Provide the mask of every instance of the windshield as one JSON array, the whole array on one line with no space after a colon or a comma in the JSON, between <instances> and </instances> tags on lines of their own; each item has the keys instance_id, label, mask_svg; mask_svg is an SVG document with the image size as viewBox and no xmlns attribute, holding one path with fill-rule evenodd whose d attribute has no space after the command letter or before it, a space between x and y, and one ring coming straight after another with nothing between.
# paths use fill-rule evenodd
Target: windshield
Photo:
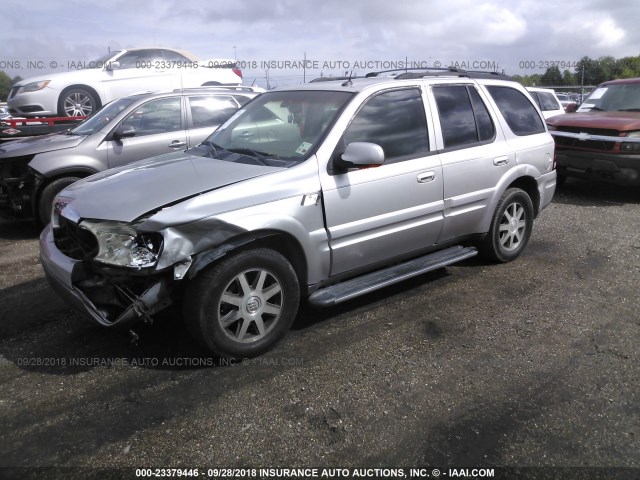
<instances>
[{"instance_id":1,"label":"windshield","mask_svg":"<svg viewBox=\"0 0 640 480\"><path fill-rule=\"evenodd\" d=\"M119 51L112 51L97 58L91 61L86 64L85 68L89 68L91 69L96 68L100 69L104 67L107 62L115 56L121 52Z\"/></svg>"},{"instance_id":2,"label":"windshield","mask_svg":"<svg viewBox=\"0 0 640 480\"><path fill-rule=\"evenodd\" d=\"M69 131L70 134L77 135L90 135L99 130L113 119L117 115L137 99L133 97L126 97L114 101L106 105L90 117L86 119L75 128Z\"/></svg>"},{"instance_id":3,"label":"windshield","mask_svg":"<svg viewBox=\"0 0 640 480\"><path fill-rule=\"evenodd\" d=\"M215 158L236 162L261 164L273 166L291 166L309 157L339 113L354 93L335 91L280 91L264 93L241 109L197 148L190 153L204 156L213 154Z\"/></svg>"},{"instance_id":4,"label":"windshield","mask_svg":"<svg viewBox=\"0 0 640 480\"><path fill-rule=\"evenodd\" d=\"M608 85L596 88L585 100L577 111L579 112L598 111L640 111L640 84L618 84L616 85Z\"/></svg>"}]
</instances>

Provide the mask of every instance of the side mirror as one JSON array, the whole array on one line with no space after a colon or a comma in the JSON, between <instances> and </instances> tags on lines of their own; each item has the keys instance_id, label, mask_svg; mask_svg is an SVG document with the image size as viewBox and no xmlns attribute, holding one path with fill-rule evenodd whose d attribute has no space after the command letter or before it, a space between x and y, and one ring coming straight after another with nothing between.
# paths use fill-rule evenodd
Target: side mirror
<instances>
[{"instance_id":1,"label":"side mirror","mask_svg":"<svg viewBox=\"0 0 640 480\"><path fill-rule=\"evenodd\" d=\"M124 126L120 125L114 132L113 134L113 138L117 140L119 139L126 138L134 137L136 135L136 131L134 127L130 126Z\"/></svg>"},{"instance_id":2,"label":"side mirror","mask_svg":"<svg viewBox=\"0 0 640 480\"><path fill-rule=\"evenodd\" d=\"M374 143L366 142L354 142L349 144L341 155L333 160L334 166L339 170L343 171L355 168L362 168L379 166L383 164L385 159L383 150L381 146Z\"/></svg>"},{"instance_id":3,"label":"side mirror","mask_svg":"<svg viewBox=\"0 0 640 480\"><path fill-rule=\"evenodd\" d=\"M576 111L578 107L576 103L569 103L565 109L565 112L568 113L572 113Z\"/></svg>"},{"instance_id":4,"label":"side mirror","mask_svg":"<svg viewBox=\"0 0 640 480\"><path fill-rule=\"evenodd\" d=\"M114 70L116 70L120 68L120 62L116 61L112 62L109 62L105 65L105 69L109 71Z\"/></svg>"}]
</instances>

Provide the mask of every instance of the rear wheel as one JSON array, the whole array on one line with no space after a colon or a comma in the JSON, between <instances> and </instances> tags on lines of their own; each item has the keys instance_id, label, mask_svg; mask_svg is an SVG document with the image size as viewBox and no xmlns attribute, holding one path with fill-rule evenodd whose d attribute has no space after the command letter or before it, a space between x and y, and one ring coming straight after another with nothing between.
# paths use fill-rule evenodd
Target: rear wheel
<instances>
[{"instance_id":1,"label":"rear wheel","mask_svg":"<svg viewBox=\"0 0 640 480\"><path fill-rule=\"evenodd\" d=\"M36 219L43 225L47 225L50 221L52 210L52 205L56 195L62 191L64 188L81 179L78 177L63 177L55 180L45 186L40 195L37 206Z\"/></svg>"},{"instance_id":2,"label":"rear wheel","mask_svg":"<svg viewBox=\"0 0 640 480\"><path fill-rule=\"evenodd\" d=\"M515 259L521 254L529 240L532 231L534 211L532 202L529 196L524 190L517 188L512 188L505 191L498 203L494 214L489 232L479 247L481 251L486 257L499 262L508 262Z\"/></svg>"},{"instance_id":3,"label":"rear wheel","mask_svg":"<svg viewBox=\"0 0 640 480\"><path fill-rule=\"evenodd\" d=\"M222 357L244 358L259 355L269 350L283 337L290 327L297 313L300 291L296 273L284 256L270 249L255 249L240 253L203 272L189 288L184 299L185 321L192 335L212 352Z\"/></svg>"},{"instance_id":4,"label":"rear wheel","mask_svg":"<svg viewBox=\"0 0 640 480\"><path fill-rule=\"evenodd\" d=\"M88 116L95 112L99 107L98 99L88 89L77 87L63 91L59 99L58 106L58 115L66 117L84 116Z\"/></svg>"}]
</instances>

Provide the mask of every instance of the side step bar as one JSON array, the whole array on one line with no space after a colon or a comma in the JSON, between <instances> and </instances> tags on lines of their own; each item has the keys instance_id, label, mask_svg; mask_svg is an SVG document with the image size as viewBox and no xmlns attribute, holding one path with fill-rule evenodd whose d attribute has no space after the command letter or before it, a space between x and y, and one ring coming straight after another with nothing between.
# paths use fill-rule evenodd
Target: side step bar
<instances>
[{"instance_id":1,"label":"side step bar","mask_svg":"<svg viewBox=\"0 0 640 480\"><path fill-rule=\"evenodd\" d=\"M470 247L454 246L434 253L377 271L343 282L318 290L311 295L308 300L312 305L324 307L332 306L365 294L405 280L475 256L478 252L476 248Z\"/></svg>"}]
</instances>

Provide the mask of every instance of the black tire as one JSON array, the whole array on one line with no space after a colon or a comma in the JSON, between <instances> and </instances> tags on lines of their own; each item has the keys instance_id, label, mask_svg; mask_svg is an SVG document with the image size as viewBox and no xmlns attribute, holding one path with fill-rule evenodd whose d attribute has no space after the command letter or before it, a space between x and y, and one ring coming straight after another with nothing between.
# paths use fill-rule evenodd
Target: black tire
<instances>
[{"instance_id":1,"label":"black tire","mask_svg":"<svg viewBox=\"0 0 640 480\"><path fill-rule=\"evenodd\" d=\"M491 260L503 263L511 261L519 256L527 245L532 231L534 212L532 201L529 196L524 190L517 188L510 188L504 192L498 203L492 219L490 230L487 235L479 246L481 253Z\"/></svg>"},{"instance_id":2,"label":"black tire","mask_svg":"<svg viewBox=\"0 0 640 480\"><path fill-rule=\"evenodd\" d=\"M192 336L213 353L221 357L246 358L260 355L272 348L288 331L296 315L299 303L300 289L295 271L285 257L273 250L260 248L239 253L202 272L187 289L184 301L185 322Z\"/></svg>"},{"instance_id":3,"label":"black tire","mask_svg":"<svg viewBox=\"0 0 640 480\"><path fill-rule=\"evenodd\" d=\"M59 97L58 106L58 115L62 117L88 116L95 112L100 106L100 104L94 93L85 88L75 87L63 91Z\"/></svg>"},{"instance_id":4,"label":"black tire","mask_svg":"<svg viewBox=\"0 0 640 480\"><path fill-rule=\"evenodd\" d=\"M39 221L42 226L47 225L50 221L52 210L52 204L57 194L61 192L64 188L81 179L78 177L62 177L54 180L44 187L39 196L37 204L37 210L34 216Z\"/></svg>"}]
</instances>

